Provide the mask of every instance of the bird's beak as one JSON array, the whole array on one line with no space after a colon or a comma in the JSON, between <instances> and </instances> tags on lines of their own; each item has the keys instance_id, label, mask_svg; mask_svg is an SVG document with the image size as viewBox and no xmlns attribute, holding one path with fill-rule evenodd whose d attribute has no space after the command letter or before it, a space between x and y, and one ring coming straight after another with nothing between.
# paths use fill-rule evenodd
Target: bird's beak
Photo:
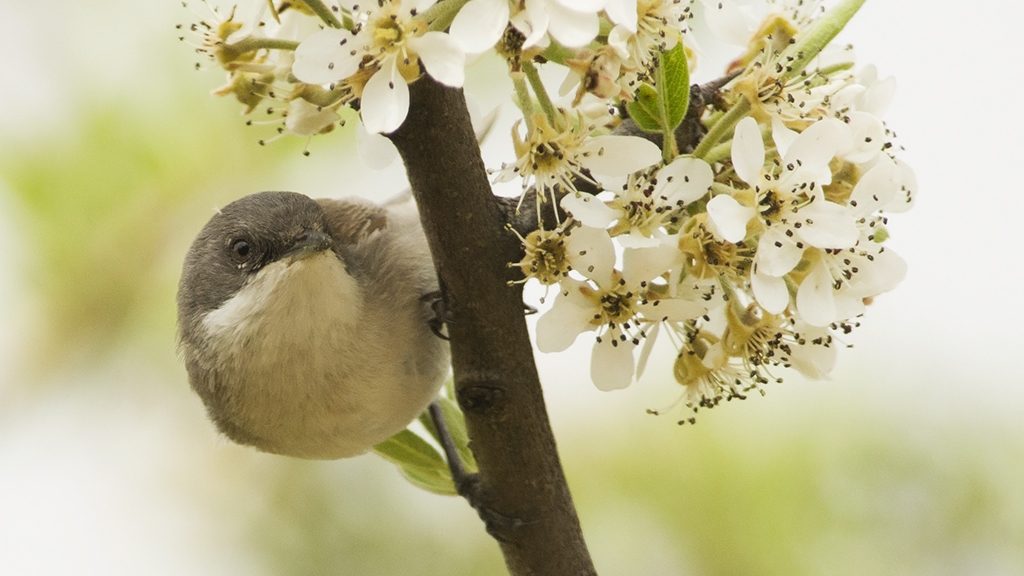
<instances>
[{"instance_id":1,"label":"bird's beak","mask_svg":"<svg viewBox=\"0 0 1024 576\"><path fill-rule=\"evenodd\" d=\"M292 261L301 260L319 253L332 247L334 243L332 238L328 234L324 232L313 230L307 230L297 236L293 245L282 257Z\"/></svg>"}]
</instances>

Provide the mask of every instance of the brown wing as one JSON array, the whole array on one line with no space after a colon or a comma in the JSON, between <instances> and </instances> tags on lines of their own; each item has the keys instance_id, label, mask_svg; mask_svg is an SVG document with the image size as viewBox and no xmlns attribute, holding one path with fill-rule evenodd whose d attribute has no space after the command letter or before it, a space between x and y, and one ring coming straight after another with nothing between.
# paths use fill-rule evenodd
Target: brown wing
<instances>
[{"instance_id":1,"label":"brown wing","mask_svg":"<svg viewBox=\"0 0 1024 576\"><path fill-rule=\"evenodd\" d=\"M388 224L388 214L387 209L368 200L356 197L338 199L319 199L315 201L324 208L331 234L335 241L342 244L354 244L365 238L374 232L385 228Z\"/></svg>"}]
</instances>

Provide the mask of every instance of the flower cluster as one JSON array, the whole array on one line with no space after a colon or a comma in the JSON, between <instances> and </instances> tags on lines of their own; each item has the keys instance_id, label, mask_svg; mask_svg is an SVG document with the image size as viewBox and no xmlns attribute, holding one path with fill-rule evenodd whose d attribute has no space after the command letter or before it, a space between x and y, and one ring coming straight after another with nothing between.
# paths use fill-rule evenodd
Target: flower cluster
<instances>
[{"instance_id":1,"label":"flower cluster","mask_svg":"<svg viewBox=\"0 0 1024 576\"><path fill-rule=\"evenodd\" d=\"M701 2L635 1L636 20L626 19L610 2L592 13L610 25L608 36L577 34L571 46L549 25L547 42L576 47L563 62L570 71L562 95L579 85L571 104L579 116L589 101L624 113L603 122L566 122L566 110L551 103L533 72L526 41L509 68L525 77L518 92L528 129L526 139L515 132L517 160L498 171L498 181L519 176L542 197L558 197L562 220L555 230L540 230L524 238L525 258L517 264L528 278L558 289L552 308L537 323L537 347L546 353L567 349L581 333L592 332L591 377L601 390L624 388L643 373L655 337L666 334L678 352L671 372L684 389L681 400L694 411L745 395L778 378L780 368L792 368L811 378L826 378L835 363L840 335L849 332L875 296L892 289L904 278L906 263L887 246L886 214L909 210L917 188L912 170L894 156L895 145L881 118L895 90L892 79L879 80L872 66L855 71L851 50L828 44L862 3L849 0L826 12L818 2L766 1L760 21L726 0ZM715 92L690 100L687 71L697 58L689 43L689 25L697 13L722 42L742 45L746 50L729 66ZM546 42L513 19L513 26L534 45ZM641 138L662 144L656 154L636 142Z\"/></svg>"},{"instance_id":2,"label":"flower cluster","mask_svg":"<svg viewBox=\"0 0 1024 576\"><path fill-rule=\"evenodd\" d=\"M555 226L523 235L523 276L557 290L552 308L538 319L537 347L548 353L566 349L585 331L594 335L590 375L601 390L624 388L643 373L655 338L664 334L678 351L671 372L684 391L680 399L693 410L745 395L776 379L779 368L792 368L811 378L826 378L836 361L837 335L850 331L875 296L894 288L904 277L906 263L887 246L886 214L910 209L917 189L913 171L895 156L894 138L881 119L895 91L892 78L879 79L874 67L855 68L851 49L830 44L865 0L839 0L827 11L819 0L767 0L740 7L730 0L386 0L362 6L304 0L259 7L251 18L213 16L194 26L197 50L228 72L228 83L215 93L235 95L249 113L266 102L279 132L311 137L334 129L343 105L358 109L364 134L388 134L402 125L409 108L409 84L426 75L447 86L462 87L466 59L491 50L506 61L522 118L511 127L515 156L493 171L496 183L520 179L524 191L534 188L538 215L553 209ZM700 41L738 46L737 57L709 87L690 86L689 74L702 51L692 36L699 25L711 33ZM565 80L553 98L542 80L539 67L564 66Z\"/></svg>"},{"instance_id":3,"label":"flower cluster","mask_svg":"<svg viewBox=\"0 0 1024 576\"><path fill-rule=\"evenodd\" d=\"M234 8L226 18L212 8L213 19L202 19L191 27L201 38L195 49L228 72L228 83L214 94L235 96L249 113L269 99L268 114L275 117L279 132L308 137L329 132L339 123L338 108L348 105L358 107L363 125L370 134L392 132L402 124L408 112L409 100L408 84L425 73L443 84L461 88L464 79L465 53L448 33L432 29L431 9L438 0L381 0L362 10L359 4L329 6L318 0L301 0L268 7L274 14L267 18L268 4L260 1L252 18L238 22Z\"/></svg>"}]
</instances>

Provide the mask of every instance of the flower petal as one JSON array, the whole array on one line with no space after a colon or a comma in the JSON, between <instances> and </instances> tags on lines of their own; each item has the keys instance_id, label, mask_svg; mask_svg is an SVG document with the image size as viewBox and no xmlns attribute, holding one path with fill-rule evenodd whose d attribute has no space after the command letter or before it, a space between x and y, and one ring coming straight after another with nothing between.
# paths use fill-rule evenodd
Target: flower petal
<instances>
[{"instance_id":1,"label":"flower petal","mask_svg":"<svg viewBox=\"0 0 1024 576\"><path fill-rule=\"evenodd\" d=\"M900 213L905 212L912 208L917 195L918 187L918 183L914 171L908 164L901 160L896 159L897 170L895 174L895 179L898 184L900 189L895 198L883 207L884 211L892 213Z\"/></svg>"},{"instance_id":2,"label":"flower petal","mask_svg":"<svg viewBox=\"0 0 1024 576\"><path fill-rule=\"evenodd\" d=\"M656 247L644 248L628 248L623 251L623 265L622 276L627 286L634 287L640 286L642 282L648 282L660 276L671 268L680 263L682 257L674 241L671 245L665 244Z\"/></svg>"},{"instance_id":3,"label":"flower petal","mask_svg":"<svg viewBox=\"0 0 1024 576\"><path fill-rule=\"evenodd\" d=\"M682 321L691 320L707 313L707 307L703 304L695 301L678 298L666 298L668 299L655 300L636 306L645 318L654 322L659 322L663 320L674 321Z\"/></svg>"},{"instance_id":4,"label":"flower petal","mask_svg":"<svg viewBox=\"0 0 1024 576\"><path fill-rule=\"evenodd\" d=\"M789 304L789 293L784 278L767 275L759 271L759 267L756 264L751 277L751 284L754 295L759 305L767 312L771 314L782 314Z\"/></svg>"},{"instance_id":5,"label":"flower petal","mask_svg":"<svg viewBox=\"0 0 1024 576\"><path fill-rule=\"evenodd\" d=\"M755 261L758 265L761 273L771 276L780 277L791 271L801 260L804 250L796 245L795 241L786 234L788 228L778 225L769 228L763 233L759 241L755 257Z\"/></svg>"},{"instance_id":6,"label":"flower petal","mask_svg":"<svg viewBox=\"0 0 1024 576\"><path fill-rule=\"evenodd\" d=\"M641 379L645 370L650 354L653 350L656 339L660 331L661 323L656 321L651 328L646 331L646 336L642 345L640 354L637 360L635 371L635 377L637 380Z\"/></svg>"},{"instance_id":7,"label":"flower petal","mask_svg":"<svg viewBox=\"0 0 1024 576\"><path fill-rule=\"evenodd\" d=\"M527 49L541 42L547 32L549 17L546 6L543 0L525 0L525 9L513 15L510 20L514 27L526 36L522 48Z\"/></svg>"},{"instance_id":8,"label":"flower petal","mask_svg":"<svg viewBox=\"0 0 1024 576\"><path fill-rule=\"evenodd\" d=\"M855 218L867 217L893 200L899 190L899 185L896 180L896 165L886 157L883 161L876 165L861 177L851 194L848 204L852 213Z\"/></svg>"},{"instance_id":9,"label":"flower petal","mask_svg":"<svg viewBox=\"0 0 1024 576\"><path fill-rule=\"evenodd\" d=\"M607 231L602 228L594 228L587 226L573 228L566 236L565 243L566 257L573 269L601 285L606 285L610 283L616 259L614 244Z\"/></svg>"},{"instance_id":10,"label":"flower petal","mask_svg":"<svg viewBox=\"0 0 1024 576\"><path fill-rule=\"evenodd\" d=\"M809 326L805 323L798 321L794 327L795 334L804 344L793 347L789 360L793 367L804 376L813 379L826 379L836 363L837 348L832 339L828 329Z\"/></svg>"},{"instance_id":11,"label":"flower petal","mask_svg":"<svg viewBox=\"0 0 1024 576\"><path fill-rule=\"evenodd\" d=\"M861 164L869 162L882 152L885 141L885 129L881 120L873 115L863 112L854 111L847 114L851 137L847 146L840 150L837 155L850 162L857 164Z\"/></svg>"},{"instance_id":12,"label":"flower petal","mask_svg":"<svg viewBox=\"0 0 1024 576\"><path fill-rule=\"evenodd\" d=\"M833 280L824 262L818 261L800 285L796 297L797 310L804 321L813 326L824 327L836 320L836 308L833 291Z\"/></svg>"},{"instance_id":13,"label":"flower petal","mask_svg":"<svg viewBox=\"0 0 1024 576\"><path fill-rule=\"evenodd\" d=\"M879 251L874 256L870 263L860 267L860 270L851 281L858 296L865 297L872 297L892 290L905 278L907 271L907 265L904 259L891 249L879 247Z\"/></svg>"},{"instance_id":14,"label":"flower petal","mask_svg":"<svg viewBox=\"0 0 1024 576\"><path fill-rule=\"evenodd\" d=\"M362 56L362 52L354 49L354 35L350 31L328 28L318 32L301 42L295 51L295 61L292 66L292 73L302 82L321 85L338 81L348 77L356 72Z\"/></svg>"},{"instance_id":15,"label":"flower petal","mask_svg":"<svg viewBox=\"0 0 1024 576\"><path fill-rule=\"evenodd\" d=\"M300 98L295 98L288 104L288 113L285 119L285 125L288 131L296 135L306 137L318 134L341 118L333 109L314 105Z\"/></svg>"},{"instance_id":16,"label":"flower petal","mask_svg":"<svg viewBox=\"0 0 1024 576\"><path fill-rule=\"evenodd\" d=\"M631 136L603 135L589 139L583 148L584 154L577 159L581 165L597 174L612 176L623 176L644 169L658 162L661 158L660 148L655 144L641 137Z\"/></svg>"},{"instance_id":17,"label":"flower petal","mask_svg":"<svg viewBox=\"0 0 1024 576\"><path fill-rule=\"evenodd\" d=\"M595 38L599 30L599 20L596 11L579 11L563 6L559 2L548 1L547 8L550 19L547 25L548 31L552 37L565 47L574 48L582 47Z\"/></svg>"},{"instance_id":18,"label":"flower petal","mask_svg":"<svg viewBox=\"0 0 1024 576\"><path fill-rule=\"evenodd\" d=\"M392 73L386 66L374 74L367 83L364 89L361 100L361 117L369 133L390 133L397 129L403 123L408 112L409 102L409 95L408 86L404 78L398 72Z\"/></svg>"},{"instance_id":19,"label":"flower petal","mask_svg":"<svg viewBox=\"0 0 1024 576\"><path fill-rule=\"evenodd\" d=\"M683 157L675 160L657 172L658 183L655 189L655 194L665 199L666 204L676 204L677 202L690 203L704 196L710 190L714 177L712 169L708 163L700 159Z\"/></svg>"},{"instance_id":20,"label":"flower petal","mask_svg":"<svg viewBox=\"0 0 1024 576\"><path fill-rule=\"evenodd\" d=\"M831 173L828 164L838 151L847 145L849 134L849 128L841 121L829 118L817 121L798 135L785 155L782 164L783 168L782 179L789 173L795 171L807 171L815 175L815 179L820 184L828 184L831 180Z\"/></svg>"},{"instance_id":21,"label":"flower petal","mask_svg":"<svg viewBox=\"0 0 1024 576\"><path fill-rule=\"evenodd\" d=\"M747 223L755 216L755 210L750 207L743 206L731 196L727 194L721 194L708 201L707 208L709 229L717 238L734 243L742 241L746 236Z\"/></svg>"},{"instance_id":22,"label":"flower petal","mask_svg":"<svg viewBox=\"0 0 1024 576\"><path fill-rule=\"evenodd\" d=\"M609 337L594 345L591 358L591 378L597 388L603 391L608 391L626 388L632 383L634 373L633 344L628 341L616 341L616 345L612 345L613 340Z\"/></svg>"},{"instance_id":23,"label":"flower petal","mask_svg":"<svg viewBox=\"0 0 1024 576\"><path fill-rule=\"evenodd\" d=\"M583 307L574 302L573 294L578 288L578 284L570 281L563 292L558 294L551 309L539 318L537 324L536 341L538 350L545 353L560 352L571 346L579 334L592 328L590 321L592 314L589 308Z\"/></svg>"},{"instance_id":24,"label":"flower petal","mask_svg":"<svg viewBox=\"0 0 1024 576\"><path fill-rule=\"evenodd\" d=\"M628 45L628 41L633 37L634 33L629 31L624 25L618 23L611 31L608 36L607 45L613 48L617 56L624 61L628 60L630 56Z\"/></svg>"},{"instance_id":25,"label":"flower petal","mask_svg":"<svg viewBox=\"0 0 1024 576\"><path fill-rule=\"evenodd\" d=\"M610 0L548 0L548 5L556 4L569 9L576 11L595 13L599 12L606 7ZM634 12L636 3L635 0L632 1Z\"/></svg>"},{"instance_id":26,"label":"flower petal","mask_svg":"<svg viewBox=\"0 0 1024 576\"><path fill-rule=\"evenodd\" d=\"M796 131L790 129L777 117L772 117L772 137L778 152L784 158L789 148L799 135Z\"/></svg>"},{"instance_id":27,"label":"flower petal","mask_svg":"<svg viewBox=\"0 0 1024 576\"><path fill-rule=\"evenodd\" d=\"M389 138L377 133L369 133L360 121L357 127L357 147L360 157L365 165L373 170L383 170L392 164L398 156L398 151Z\"/></svg>"},{"instance_id":28,"label":"flower petal","mask_svg":"<svg viewBox=\"0 0 1024 576\"><path fill-rule=\"evenodd\" d=\"M471 0L457 14L450 28L450 35L456 39L464 52L474 54L482 53L494 46L501 37L508 25L509 15L509 6L507 0Z\"/></svg>"},{"instance_id":29,"label":"flower petal","mask_svg":"<svg viewBox=\"0 0 1024 576\"><path fill-rule=\"evenodd\" d=\"M877 82L872 78L870 82L864 77L862 71L862 80L867 86L867 90L861 95L859 109L863 111L874 115L880 117L884 116L895 95L897 84L895 78L891 76Z\"/></svg>"},{"instance_id":30,"label":"flower petal","mask_svg":"<svg viewBox=\"0 0 1024 576\"><path fill-rule=\"evenodd\" d=\"M858 297L853 291L847 290L842 290L833 293L836 310L836 319L840 320L853 318L866 313L866 306L862 297Z\"/></svg>"},{"instance_id":31,"label":"flower petal","mask_svg":"<svg viewBox=\"0 0 1024 576\"><path fill-rule=\"evenodd\" d=\"M622 216L620 212L610 207L594 195L580 192L566 194L560 202L561 209L586 226L603 229Z\"/></svg>"},{"instance_id":32,"label":"flower petal","mask_svg":"<svg viewBox=\"0 0 1024 576\"><path fill-rule=\"evenodd\" d=\"M749 13L740 9L732 1L702 0L704 7L704 17L708 25L709 30L719 39L727 43L737 46L746 46L750 40L757 27L757 23Z\"/></svg>"},{"instance_id":33,"label":"flower petal","mask_svg":"<svg viewBox=\"0 0 1024 576\"><path fill-rule=\"evenodd\" d=\"M765 157L765 148L757 122L751 116L741 120L736 126L731 151L731 155L736 173L745 182L752 187L760 185L761 174Z\"/></svg>"},{"instance_id":34,"label":"flower petal","mask_svg":"<svg viewBox=\"0 0 1024 576\"><path fill-rule=\"evenodd\" d=\"M637 23L638 17L636 0L608 0L604 7L605 13L612 22L622 26L632 34L637 33Z\"/></svg>"},{"instance_id":35,"label":"flower petal","mask_svg":"<svg viewBox=\"0 0 1024 576\"><path fill-rule=\"evenodd\" d=\"M456 40L447 33L436 31L426 33L419 37L410 38L408 44L411 49L416 52L430 76L442 84L453 87L462 87L465 76L465 55Z\"/></svg>"},{"instance_id":36,"label":"flower petal","mask_svg":"<svg viewBox=\"0 0 1024 576\"><path fill-rule=\"evenodd\" d=\"M663 238L659 235L649 236L645 236L643 232L634 227L630 229L629 234L616 236L617 243L624 248L647 248L659 246L663 243ZM661 231L656 231L657 235Z\"/></svg>"},{"instance_id":37,"label":"flower petal","mask_svg":"<svg viewBox=\"0 0 1024 576\"><path fill-rule=\"evenodd\" d=\"M857 241L860 235L853 216L848 208L829 201L819 200L810 203L797 211L794 218L796 222L795 226L799 225L798 234L804 241L817 248L841 249L853 246Z\"/></svg>"}]
</instances>

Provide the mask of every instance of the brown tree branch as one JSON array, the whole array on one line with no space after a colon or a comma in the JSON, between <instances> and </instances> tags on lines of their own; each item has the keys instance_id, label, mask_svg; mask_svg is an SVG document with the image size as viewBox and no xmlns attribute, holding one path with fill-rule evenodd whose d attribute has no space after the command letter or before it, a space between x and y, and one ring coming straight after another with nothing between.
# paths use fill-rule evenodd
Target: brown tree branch
<instances>
[{"instance_id":1,"label":"brown tree branch","mask_svg":"<svg viewBox=\"0 0 1024 576\"><path fill-rule=\"evenodd\" d=\"M512 576L540 575L563 576L595 574L560 463L549 423L524 316L521 289L507 284L513 276L506 263L518 259L519 243L505 228L502 210L492 193L461 90L444 87L425 76L410 86L410 109L405 123L390 136L403 158L452 319L448 325L457 398L464 411L472 449L480 469L480 503L498 515L518 520L517 526L498 524L492 527Z\"/></svg>"}]
</instances>

